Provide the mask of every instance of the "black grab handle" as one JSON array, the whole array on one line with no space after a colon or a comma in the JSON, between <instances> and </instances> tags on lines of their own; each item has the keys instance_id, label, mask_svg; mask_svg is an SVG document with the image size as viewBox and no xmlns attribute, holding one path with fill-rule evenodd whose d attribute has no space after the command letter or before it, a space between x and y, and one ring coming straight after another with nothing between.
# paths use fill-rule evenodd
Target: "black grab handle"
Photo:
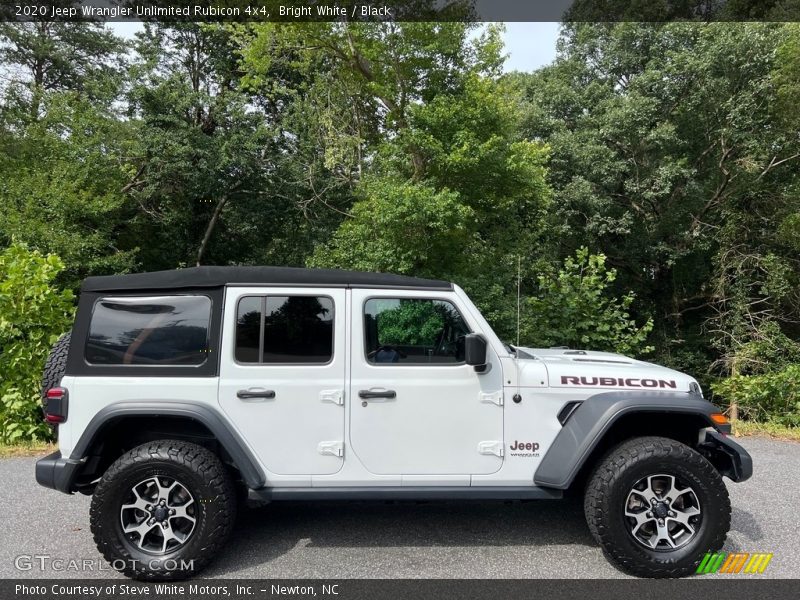
<instances>
[{"instance_id":1,"label":"black grab handle","mask_svg":"<svg viewBox=\"0 0 800 600\"><path fill-rule=\"evenodd\" d=\"M370 399L383 398L392 399L396 398L396 392L393 390L378 391L366 390L360 390L359 393L359 397L363 399Z\"/></svg>"},{"instance_id":2,"label":"black grab handle","mask_svg":"<svg viewBox=\"0 0 800 600\"><path fill-rule=\"evenodd\" d=\"M237 397L240 399L249 399L260 398L271 399L276 397L275 391L271 390L258 391L242 390L237 391Z\"/></svg>"}]
</instances>

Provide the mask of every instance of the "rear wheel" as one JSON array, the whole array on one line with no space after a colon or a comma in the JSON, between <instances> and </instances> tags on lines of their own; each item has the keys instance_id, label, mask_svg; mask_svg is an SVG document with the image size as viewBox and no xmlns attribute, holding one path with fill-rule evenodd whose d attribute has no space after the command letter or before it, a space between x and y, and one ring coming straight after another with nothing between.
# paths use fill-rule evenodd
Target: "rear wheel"
<instances>
[{"instance_id":1,"label":"rear wheel","mask_svg":"<svg viewBox=\"0 0 800 600\"><path fill-rule=\"evenodd\" d=\"M593 536L614 563L631 574L644 577L679 577L693 574L705 553L720 550L730 527L730 503L727 490L717 470L701 455L684 444L667 438L643 437L630 440L613 449L597 466L587 485L584 506L588 525Z\"/></svg>"},{"instance_id":2,"label":"rear wheel","mask_svg":"<svg viewBox=\"0 0 800 600\"><path fill-rule=\"evenodd\" d=\"M112 567L130 577L149 580L183 579L199 572L210 562L230 535L236 514L236 491L220 460L207 449L191 443L171 441L158 441L142 445L121 456L103 475L94 492L90 513L91 528L98 548Z\"/></svg>"}]
</instances>

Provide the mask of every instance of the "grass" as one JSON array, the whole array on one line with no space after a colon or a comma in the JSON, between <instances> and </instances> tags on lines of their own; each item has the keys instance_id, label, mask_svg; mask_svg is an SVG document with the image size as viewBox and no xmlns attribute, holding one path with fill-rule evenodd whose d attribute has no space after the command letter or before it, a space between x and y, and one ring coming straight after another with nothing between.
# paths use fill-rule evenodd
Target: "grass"
<instances>
[{"instance_id":1,"label":"grass","mask_svg":"<svg viewBox=\"0 0 800 600\"><path fill-rule=\"evenodd\" d=\"M20 442L22 443L10 445L0 444L0 458L21 457L30 457L43 455L53 452L56 448L55 444L48 442Z\"/></svg>"},{"instance_id":2,"label":"grass","mask_svg":"<svg viewBox=\"0 0 800 600\"><path fill-rule=\"evenodd\" d=\"M796 427L789 427L771 422L766 422L762 423L758 422L737 420L733 424L733 429L735 437L746 436L764 436L782 440L800 442L800 428Z\"/></svg>"}]
</instances>

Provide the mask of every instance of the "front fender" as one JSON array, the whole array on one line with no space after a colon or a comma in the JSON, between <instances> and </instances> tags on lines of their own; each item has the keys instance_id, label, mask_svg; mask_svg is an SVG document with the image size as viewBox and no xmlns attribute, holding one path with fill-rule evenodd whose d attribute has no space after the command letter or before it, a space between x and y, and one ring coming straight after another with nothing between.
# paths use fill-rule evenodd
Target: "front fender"
<instances>
[{"instance_id":1,"label":"front fender","mask_svg":"<svg viewBox=\"0 0 800 600\"><path fill-rule=\"evenodd\" d=\"M598 394L590 397L573 411L543 458L534 475L534 482L538 485L560 489L567 489L610 427L622 416L638 412L698 415L711 427L717 428L709 415L720 411L715 406L698 395L678 392L638 392L618 391Z\"/></svg>"}]
</instances>

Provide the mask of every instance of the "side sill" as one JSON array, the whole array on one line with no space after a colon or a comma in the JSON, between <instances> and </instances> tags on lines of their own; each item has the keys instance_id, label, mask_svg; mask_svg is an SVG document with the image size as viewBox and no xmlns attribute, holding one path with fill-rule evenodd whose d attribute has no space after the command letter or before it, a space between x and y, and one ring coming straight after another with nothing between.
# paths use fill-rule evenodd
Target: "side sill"
<instances>
[{"instance_id":1,"label":"side sill","mask_svg":"<svg viewBox=\"0 0 800 600\"><path fill-rule=\"evenodd\" d=\"M562 490L531 486L466 486L462 487L452 486L422 486L388 487L267 487L250 491L251 497L266 501L302 501L357 500L363 501L376 500L382 501L395 500L425 501L430 500L536 500L559 499L563 496Z\"/></svg>"}]
</instances>

